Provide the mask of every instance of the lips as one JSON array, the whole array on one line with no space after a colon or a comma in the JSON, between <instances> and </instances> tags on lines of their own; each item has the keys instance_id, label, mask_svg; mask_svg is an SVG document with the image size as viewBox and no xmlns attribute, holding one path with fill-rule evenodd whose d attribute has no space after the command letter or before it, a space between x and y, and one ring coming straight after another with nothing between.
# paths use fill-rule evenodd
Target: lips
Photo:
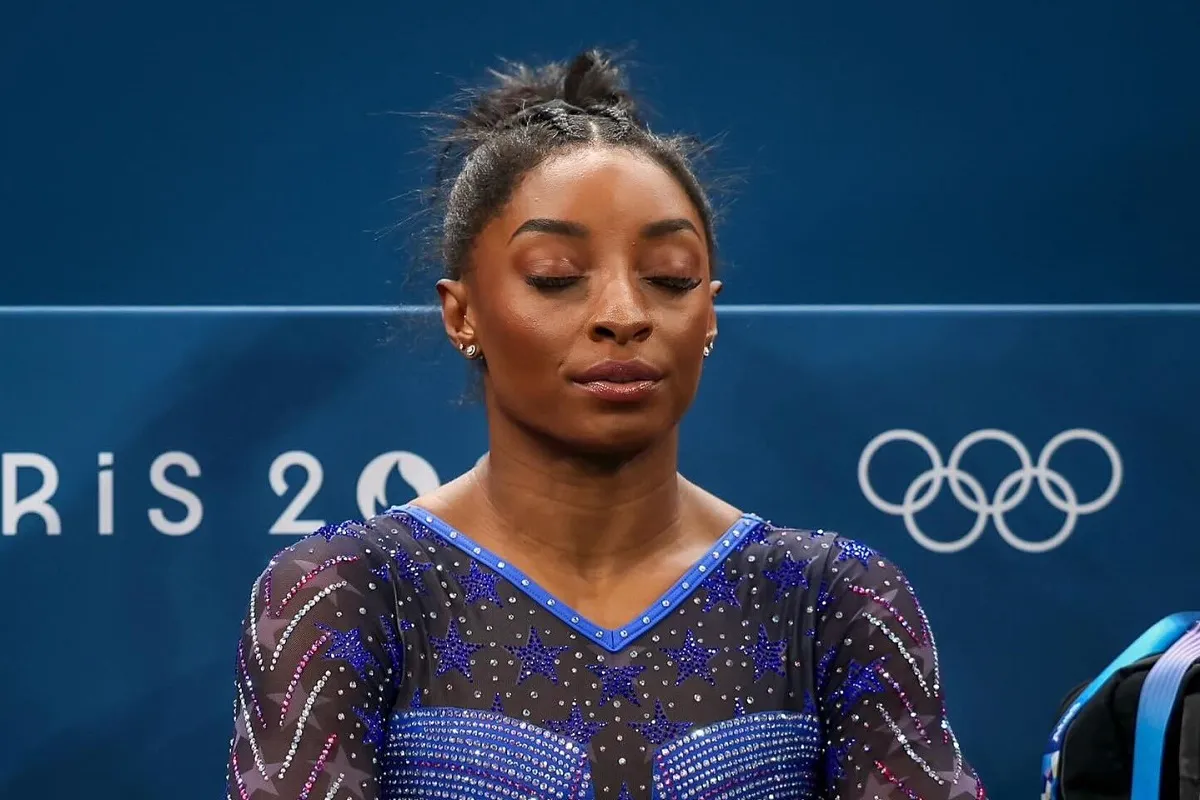
<instances>
[{"instance_id":1,"label":"lips","mask_svg":"<svg viewBox=\"0 0 1200 800\"><path fill-rule=\"evenodd\" d=\"M574 381L581 389L604 402L622 404L638 404L651 398L656 392L663 375L661 371L642 361L635 360L617 361L610 360L596 364L575 377Z\"/></svg>"},{"instance_id":2,"label":"lips","mask_svg":"<svg viewBox=\"0 0 1200 800\"><path fill-rule=\"evenodd\" d=\"M650 382L656 382L662 379L663 375L661 371L640 360L631 360L619 361L609 360L597 364L574 377L575 382L582 383L604 382L616 384Z\"/></svg>"}]
</instances>

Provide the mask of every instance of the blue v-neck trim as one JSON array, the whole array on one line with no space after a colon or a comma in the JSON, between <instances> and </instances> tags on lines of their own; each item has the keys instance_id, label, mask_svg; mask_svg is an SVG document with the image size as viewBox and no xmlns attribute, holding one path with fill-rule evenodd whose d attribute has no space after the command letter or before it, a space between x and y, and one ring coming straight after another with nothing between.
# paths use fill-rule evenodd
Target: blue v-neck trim
<instances>
[{"instance_id":1,"label":"blue v-neck trim","mask_svg":"<svg viewBox=\"0 0 1200 800\"><path fill-rule=\"evenodd\" d=\"M446 543L460 550L469 557L486 565L542 607L549 611L577 632L613 653L621 651L675 610L697 589L707 575L720 566L754 530L766 522L755 514L745 514L727 530L713 546L711 552L702 558L651 606L624 627L610 629L597 625L556 598L533 581L517 568L501 559L429 511L411 503L392 509L406 514L427 526Z\"/></svg>"}]
</instances>

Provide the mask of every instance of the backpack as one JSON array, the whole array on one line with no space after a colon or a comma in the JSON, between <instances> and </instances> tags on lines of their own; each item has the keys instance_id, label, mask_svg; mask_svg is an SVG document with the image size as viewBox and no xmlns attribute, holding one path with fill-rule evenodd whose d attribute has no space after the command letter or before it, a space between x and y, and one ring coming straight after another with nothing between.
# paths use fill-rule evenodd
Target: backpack
<instances>
[{"instance_id":1,"label":"backpack","mask_svg":"<svg viewBox=\"0 0 1200 800\"><path fill-rule=\"evenodd\" d=\"M1042 762L1043 800L1200 800L1200 611L1167 616L1136 639L1099 676L1068 693Z\"/></svg>"}]
</instances>

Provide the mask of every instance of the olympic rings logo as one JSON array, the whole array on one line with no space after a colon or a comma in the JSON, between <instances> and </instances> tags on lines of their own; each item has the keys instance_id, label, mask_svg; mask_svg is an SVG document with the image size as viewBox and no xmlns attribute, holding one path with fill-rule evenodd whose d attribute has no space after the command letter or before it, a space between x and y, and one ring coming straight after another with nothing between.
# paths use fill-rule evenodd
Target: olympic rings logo
<instances>
[{"instance_id":1,"label":"olympic rings logo","mask_svg":"<svg viewBox=\"0 0 1200 800\"><path fill-rule=\"evenodd\" d=\"M1035 464L1023 443L1010 433L995 429L976 430L954 446L946 463L929 438L912 430L894 429L875 436L863 450L858 463L858 480L866 499L880 511L903 518L907 532L922 546L936 553L958 553L973 544L983 533L990 518L1000 536L1015 549L1028 553L1043 553L1062 545L1073 531L1080 516L1095 513L1108 505L1119 491L1123 474L1122 462L1116 447L1103 434L1087 429L1073 429L1056 434L1042 449ZM917 476L909 485L900 504L882 499L872 486L869 476L870 463L881 447L894 442L910 442L921 448L930 459L931 468ZM1061 446L1071 441L1088 441L1098 446L1109 459L1111 475L1107 488L1093 500L1081 504L1073 487L1061 474L1050 467L1050 461ZM916 514L930 506L939 494L945 480L961 506L978 515L969 532L954 541L941 541L930 538L917 525ZM1050 538L1040 541L1029 541L1015 534L1004 517L1026 499L1035 479L1045 499L1066 516L1063 526ZM989 501L979 480L959 467L964 455L975 444L988 440L1000 442L1011 448L1019 458L1020 467L1002 480Z\"/></svg>"}]
</instances>

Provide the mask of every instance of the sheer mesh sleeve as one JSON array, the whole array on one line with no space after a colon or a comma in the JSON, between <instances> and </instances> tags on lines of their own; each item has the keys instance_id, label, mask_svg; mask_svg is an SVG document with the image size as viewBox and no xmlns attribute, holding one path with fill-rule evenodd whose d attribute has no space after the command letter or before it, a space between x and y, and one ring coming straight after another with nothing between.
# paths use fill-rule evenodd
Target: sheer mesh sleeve
<instances>
[{"instance_id":1,"label":"sheer mesh sleeve","mask_svg":"<svg viewBox=\"0 0 1200 800\"><path fill-rule=\"evenodd\" d=\"M844 800L875 798L882 800L980 800L986 797L982 784L963 758L947 719L936 650L929 624L910 585L898 568L861 544L840 538L834 543L825 568L818 606L816 684L827 741L826 781L828 797Z\"/></svg>"},{"instance_id":2,"label":"sheer mesh sleeve","mask_svg":"<svg viewBox=\"0 0 1200 800\"><path fill-rule=\"evenodd\" d=\"M228 797L237 800L378 800L379 755L388 712L394 702L403 651L396 619L396 596L387 551L364 529L342 525L324 529L278 554L254 584L237 655L234 729L227 774Z\"/></svg>"}]
</instances>

